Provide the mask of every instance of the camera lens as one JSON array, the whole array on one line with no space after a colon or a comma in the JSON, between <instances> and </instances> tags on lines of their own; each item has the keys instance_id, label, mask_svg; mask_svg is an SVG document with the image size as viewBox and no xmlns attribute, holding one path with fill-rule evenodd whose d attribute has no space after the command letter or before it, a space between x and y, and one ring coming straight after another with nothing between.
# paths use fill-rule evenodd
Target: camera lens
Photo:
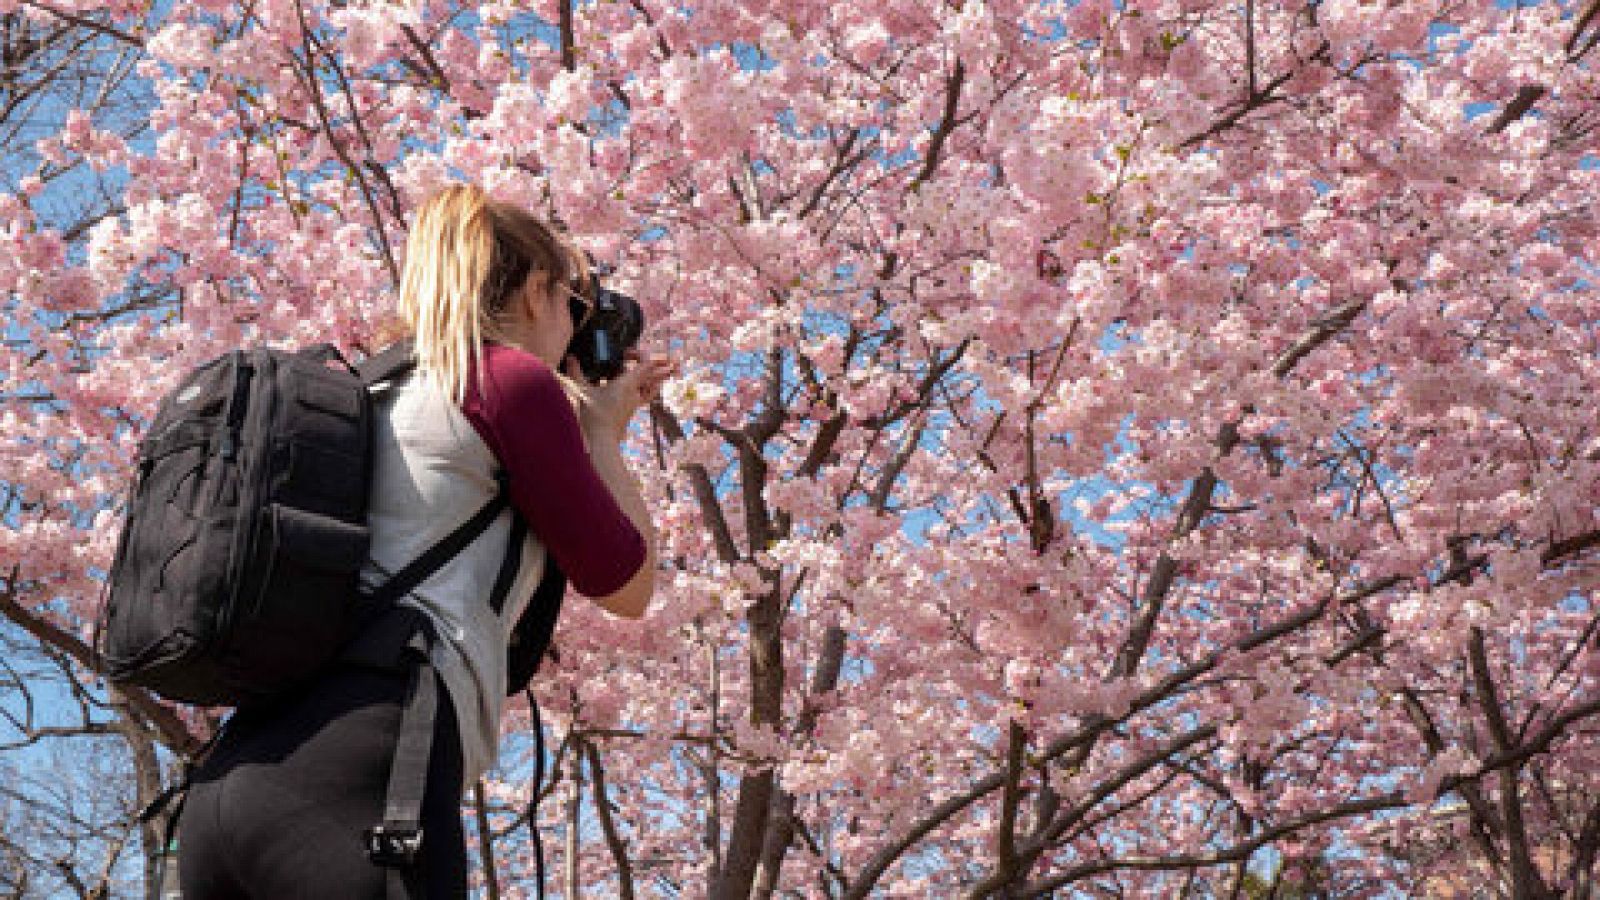
<instances>
[{"instance_id":1,"label":"camera lens","mask_svg":"<svg viewBox=\"0 0 1600 900\"><path fill-rule=\"evenodd\" d=\"M602 287L596 274L592 279L593 311L577 297L569 298L569 308L575 329L568 351L578 362L586 377L593 381L613 378L622 371L626 352L636 344L642 333L644 322L643 310L634 299L624 294Z\"/></svg>"}]
</instances>

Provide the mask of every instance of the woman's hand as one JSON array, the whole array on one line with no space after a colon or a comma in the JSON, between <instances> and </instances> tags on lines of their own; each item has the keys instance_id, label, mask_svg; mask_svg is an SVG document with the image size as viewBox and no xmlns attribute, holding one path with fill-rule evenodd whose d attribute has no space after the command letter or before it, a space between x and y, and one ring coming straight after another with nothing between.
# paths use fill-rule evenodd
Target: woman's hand
<instances>
[{"instance_id":1,"label":"woman's hand","mask_svg":"<svg viewBox=\"0 0 1600 900\"><path fill-rule=\"evenodd\" d=\"M641 361L637 354L631 353L625 359L623 371L615 378L597 384L588 381L576 360L570 356L565 359L562 380L587 437L620 443L625 436L628 424L639 408L656 396L663 382L672 376L676 367L667 356L657 355Z\"/></svg>"}]
</instances>

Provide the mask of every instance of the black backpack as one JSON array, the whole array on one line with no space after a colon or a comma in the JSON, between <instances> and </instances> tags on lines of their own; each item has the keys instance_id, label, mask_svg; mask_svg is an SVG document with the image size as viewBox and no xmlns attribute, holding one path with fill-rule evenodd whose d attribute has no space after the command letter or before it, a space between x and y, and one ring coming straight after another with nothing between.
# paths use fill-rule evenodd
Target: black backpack
<instances>
[{"instance_id":1,"label":"black backpack","mask_svg":"<svg viewBox=\"0 0 1600 900\"><path fill-rule=\"evenodd\" d=\"M367 509L372 450L372 385L406 371L414 364L409 344L403 342L352 368L330 344L292 353L262 346L229 352L193 370L163 401L143 440L96 639L101 671L115 684L143 686L172 701L213 706L239 706L279 696L328 664L363 624L388 608L477 537L509 503L504 481L498 494L465 524L368 595L361 595L356 578L368 555ZM519 656L538 662L556 618L544 585L544 606L532 612L537 625L517 629L524 637ZM524 529L519 515L492 602L498 613L513 576Z\"/></svg>"},{"instance_id":2,"label":"black backpack","mask_svg":"<svg viewBox=\"0 0 1600 900\"><path fill-rule=\"evenodd\" d=\"M428 649L433 636L424 615L395 603L477 538L510 502L503 470L498 493L466 522L367 594L357 578L370 549L366 521L372 453L372 387L413 367L412 347L403 341L353 368L330 344L292 353L265 347L231 351L195 369L165 398L139 447L138 460L94 642L99 669L115 684L143 686L170 700L194 704L238 706L270 702L310 679L338 658L385 666L408 660L412 674L381 822L363 832L370 858L390 869L390 895L419 895L413 864L423 839L419 821L437 698ZM551 559L507 650L510 691L524 688L547 650L565 588L565 577ZM517 573L527 522L514 514L508 548L488 602L498 615ZM139 813L146 822L188 785L188 772ZM168 844L177 819L176 812L168 821Z\"/></svg>"}]
</instances>

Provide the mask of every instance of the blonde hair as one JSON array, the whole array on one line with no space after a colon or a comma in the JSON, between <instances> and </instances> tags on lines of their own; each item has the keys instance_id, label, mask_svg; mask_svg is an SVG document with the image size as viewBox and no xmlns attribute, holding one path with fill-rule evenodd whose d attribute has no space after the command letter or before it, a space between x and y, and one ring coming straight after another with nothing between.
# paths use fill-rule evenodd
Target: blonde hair
<instances>
[{"instance_id":1,"label":"blonde hair","mask_svg":"<svg viewBox=\"0 0 1600 900\"><path fill-rule=\"evenodd\" d=\"M551 283L578 286L588 279L586 260L549 225L523 209L495 202L477 185L455 184L433 193L416 211L407 241L398 302L399 313L413 340L419 369L458 403L464 398L469 372L481 364L483 341L501 336L501 318L508 304L532 274L548 273Z\"/></svg>"}]
</instances>

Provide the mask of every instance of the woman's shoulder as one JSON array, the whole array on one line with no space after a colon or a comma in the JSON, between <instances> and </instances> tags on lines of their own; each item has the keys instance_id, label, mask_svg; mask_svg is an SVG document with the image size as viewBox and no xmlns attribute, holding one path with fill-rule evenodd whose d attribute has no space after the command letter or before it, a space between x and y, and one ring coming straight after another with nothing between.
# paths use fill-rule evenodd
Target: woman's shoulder
<instances>
[{"instance_id":1,"label":"woman's shoulder","mask_svg":"<svg viewBox=\"0 0 1600 900\"><path fill-rule=\"evenodd\" d=\"M529 403L558 403L567 406L565 392L555 371L535 355L519 348L504 344L487 342L483 345L481 381L478 371L474 371L469 378L467 400L469 405L479 405L487 409L511 407L527 413Z\"/></svg>"},{"instance_id":2,"label":"woman's shoulder","mask_svg":"<svg viewBox=\"0 0 1600 900\"><path fill-rule=\"evenodd\" d=\"M555 381L555 372L549 365L533 353L516 346L495 341L485 341L482 346L483 361L487 370L494 373L502 372L515 375L545 379Z\"/></svg>"}]
</instances>

